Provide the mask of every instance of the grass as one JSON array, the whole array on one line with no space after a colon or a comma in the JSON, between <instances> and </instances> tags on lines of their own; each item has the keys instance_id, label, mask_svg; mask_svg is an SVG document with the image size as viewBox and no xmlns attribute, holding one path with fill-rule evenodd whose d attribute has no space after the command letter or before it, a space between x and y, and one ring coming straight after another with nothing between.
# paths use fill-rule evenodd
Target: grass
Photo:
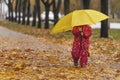
<instances>
[{"instance_id":1,"label":"grass","mask_svg":"<svg viewBox=\"0 0 120 80\"><path fill-rule=\"evenodd\" d=\"M110 22L115 22L120 23L120 19L110 19Z\"/></svg>"},{"instance_id":2,"label":"grass","mask_svg":"<svg viewBox=\"0 0 120 80\"><path fill-rule=\"evenodd\" d=\"M48 30L43 29L39 29L35 27L23 25L17 23L13 23L8 21L0 21L0 25L8 28L19 32L23 32L21 33L32 35L38 37L42 37L57 38L73 38L73 37L70 31L67 32L54 35L51 35L49 34L51 29L46 29ZM119 38L120 34L120 30L118 29L110 29L109 32L109 37L110 37L116 40L120 40L120 36ZM93 36L91 37L95 38L99 38L100 36L100 29L93 29ZM50 28L52 26L51 24ZM43 24L42 25L43 27Z\"/></svg>"}]
</instances>

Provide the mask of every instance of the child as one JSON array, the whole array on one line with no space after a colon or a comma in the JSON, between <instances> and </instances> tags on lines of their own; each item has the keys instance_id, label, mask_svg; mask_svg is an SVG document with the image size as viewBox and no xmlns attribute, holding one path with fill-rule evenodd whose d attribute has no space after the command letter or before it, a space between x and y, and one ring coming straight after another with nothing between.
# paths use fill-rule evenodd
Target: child
<instances>
[{"instance_id":1,"label":"child","mask_svg":"<svg viewBox=\"0 0 120 80\"><path fill-rule=\"evenodd\" d=\"M74 36L74 40L73 45L72 52L71 52L74 63L74 66L78 66L78 61L80 58L80 63L81 67L85 67L87 65L88 59L88 55L89 43L89 39L92 34L92 30L91 26L87 25L84 25L80 26L74 26L72 32L72 33Z\"/></svg>"}]
</instances>

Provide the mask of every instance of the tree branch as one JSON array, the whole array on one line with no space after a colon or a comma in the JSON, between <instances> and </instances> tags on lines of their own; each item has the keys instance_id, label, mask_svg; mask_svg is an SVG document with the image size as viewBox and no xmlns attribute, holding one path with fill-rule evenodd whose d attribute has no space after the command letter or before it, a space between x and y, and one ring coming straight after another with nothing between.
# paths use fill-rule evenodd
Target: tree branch
<instances>
[{"instance_id":1,"label":"tree branch","mask_svg":"<svg viewBox=\"0 0 120 80\"><path fill-rule=\"evenodd\" d=\"M41 0L44 5L47 3L43 0Z\"/></svg>"},{"instance_id":2,"label":"tree branch","mask_svg":"<svg viewBox=\"0 0 120 80\"><path fill-rule=\"evenodd\" d=\"M8 7L8 4L6 0L4 0L5 3Z\"/></svg>"},{"instance_id":3,"label":"tree branch","mask_svg":"<svg viewBox=\"0 0 120 80\"><path fill-rule=\"evenodd\" d=\"M52 0L50 4L49 2L49 6L51 6L53 4L54 0Z\"/></svg>"},{"instance_id":4,"label":"tree branch","mask_svg":"<svg viewBox=\"0 0 120 80\"><path fill-rule=\"evenodd\" d=\"M57 14L60 10L61 2L61 0L58 0L57 7Z\"/></svg>"}]
</instances>

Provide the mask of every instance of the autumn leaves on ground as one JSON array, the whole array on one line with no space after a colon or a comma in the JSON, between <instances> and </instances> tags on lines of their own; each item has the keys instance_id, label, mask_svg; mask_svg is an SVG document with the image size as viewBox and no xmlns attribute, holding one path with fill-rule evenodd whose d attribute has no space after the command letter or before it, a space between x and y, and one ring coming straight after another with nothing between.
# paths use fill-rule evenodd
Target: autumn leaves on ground
<instances>
[{"instance_id":1,"label":"autumn leaves on ground","mask_svg":"<svg viewBox=\"0 0 120 80\"><path fill-rule=\"evenodd\" d=\"M22 31L16 29L17 32L11 31L11 30L4 27L3 23L1 27L0 25L0 80L120 80L120 67L119 69L120 63L120 43L119 41L112 38L107 39L99 38L91 38L90 51L89 63L87 67L85 68L77 67L77 68L73 66L72 58L71 57L71 53L70 55L73 39L73 37L66 37L64 34L64 37L58 36L59 35L53 36L49 34L50 30L36 29L31 29L33 30L22 28L21 26ZM27 33L28 34L23 34L23 33ZM28 32L23 32L26 31Z\"/></svg>"}]
</instances>

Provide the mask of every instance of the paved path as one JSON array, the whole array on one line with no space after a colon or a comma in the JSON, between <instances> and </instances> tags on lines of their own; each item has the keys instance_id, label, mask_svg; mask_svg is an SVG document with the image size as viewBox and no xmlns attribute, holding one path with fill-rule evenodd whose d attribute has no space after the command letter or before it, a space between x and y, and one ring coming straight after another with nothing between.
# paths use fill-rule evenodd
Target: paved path
<instances>
[{"instance_id":1,"label":"paved path","mask_svg":"<svg viewBox=\"0 0 120 80\"><path fill-rule=\"evenodd\" d=\"M2 27L0 27L0 49L12 49L16 48L21 49L34 49L35 51L35 49L43 51L43 50L47 50L51 49L58 50L63 52L67 52L65 51L68 50L69 47L63 45L57 44L55 44L51 42L45 42L41 40L38 40L38 39L31 36L20 33L13 31L10 30Z\"/></svg>"}]
</instances>

